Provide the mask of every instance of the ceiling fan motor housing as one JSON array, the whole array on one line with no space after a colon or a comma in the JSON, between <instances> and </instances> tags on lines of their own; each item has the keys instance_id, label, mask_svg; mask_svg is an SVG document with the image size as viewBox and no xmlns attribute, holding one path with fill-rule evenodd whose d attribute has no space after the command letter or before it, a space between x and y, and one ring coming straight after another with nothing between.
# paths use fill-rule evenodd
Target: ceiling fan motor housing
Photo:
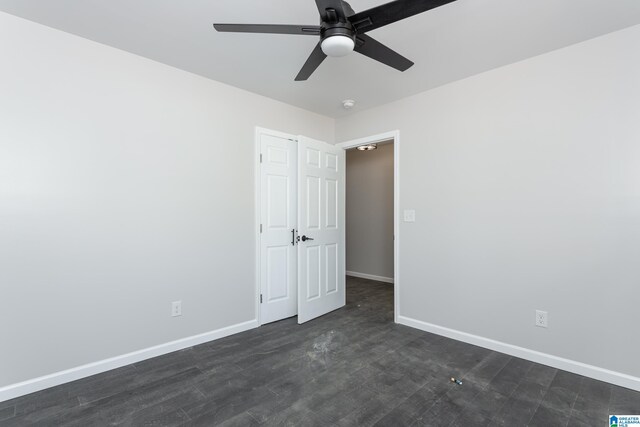
<instances>
[{"instance_id":1,"label":"ceiling fan motor housing","mask_svg":"<svg viewBox=\"0 0 640 427\"><path fill-rule=\"evenodd\" d=\"M356 41L356 32L354 27L347 17L348 12L354 13L352 10L345 10L346 3L342 3L339 11L333 8L327 8L321 16L320 29L320 42L321 48L325 55L335 57L340 57L348 54L353 51ZM348 9L351 9L349 5Z\"/></svg>"},{"instance_id":2,"label":"ceiling fan motor housing","mask_svg":"<svg viewBox=\"0 0 640 427\"><path fill-rule=\"evenodd\" d=\"M342 11L339 12L334 9L326 9L326 15L324 15L324 21L321 16L320 25L320 42L324 41L326 38L334 36L343 36L348 37L355 41L355 28L347 18L355 14L355 13L351 6L345 1L341 1Z\"/></svg>"},{"instance_id":3,"label":"ceiling fan motor housing","mask_svg":"<svg viewBox=\"0 0 640 427\"><path fill-rule=\"evenodd\" d=\"M340 22L328 24L323 22L321 25L320 36L320 40L323 41L330 37L336 36L340 36L347 37L355 41L356 34L354 28L352 24L348 22Z\"/></svg>"}]
</instances>

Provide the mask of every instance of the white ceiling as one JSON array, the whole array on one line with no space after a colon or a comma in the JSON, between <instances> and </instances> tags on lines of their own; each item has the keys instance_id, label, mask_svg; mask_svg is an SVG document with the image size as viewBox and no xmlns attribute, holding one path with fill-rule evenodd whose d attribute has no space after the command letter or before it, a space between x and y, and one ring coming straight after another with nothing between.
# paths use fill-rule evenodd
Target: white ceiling
<instances>
[{"instance_id":1,"label":"white ceiling","mask_svg":"<svg viewBox=\"0 0 640 427\"><path fill-rule=\"evenodd\" d=\"M356 111L393 101L440 85L640 23L640 0L462 0L368 33L416 63L413 67L402 73L355 53L343 58L328 58L307 82L295 82L294 78L317 41L317 37L305 36L219 33L213 30L212 22L232 23L318 24L318 13L313 0L20 0L0 0L0 10L235 86L335 118L350 113L341 108L342 99L351 98L357 101ZM351 0L350 4L357 13L387 0Z\"/></svg>"}]
</instances>

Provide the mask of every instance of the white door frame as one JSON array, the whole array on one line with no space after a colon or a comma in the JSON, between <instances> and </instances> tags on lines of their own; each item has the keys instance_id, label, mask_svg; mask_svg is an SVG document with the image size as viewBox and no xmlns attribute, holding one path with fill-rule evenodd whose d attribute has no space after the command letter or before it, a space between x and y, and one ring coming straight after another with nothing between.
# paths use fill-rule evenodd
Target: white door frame
<instances>
[{"instance_id":1,"label":"white door frame","mask_svg":"<svg viewBox=\"0 0 640 427\"><path fill-rule=\"evenodd\" d=\"M394 148L394 322L398 324L399 310L400 312L399 300L400 278L400 256L399 252L400 238L400 154L400 134L399 130L395 130L379 134L348 141L341 143L335 145L344 149L353 148L362 145L376 143L393 140Z\"/></svg>"},{"instance_id":2,"label":"white door frame","mask_svg":"<svg viewBox=\"0 0 640 427\"><path fill-rule=\"evenodd\" d=\"M260 127L256 127L254 141L254 190L255 198L254 202L255 210L254 232L255 238L255 297L254 295L256 317L258 325L262 325L261 305L260 301L261 287L261 273L260 269L261 263L261 234L260 230L261 216L261 168L260 164L261 140L261 135L265 134L285 139L293 140L297 142L298 139L296 135L289 134Z\"/></svg>"}]
</instances>

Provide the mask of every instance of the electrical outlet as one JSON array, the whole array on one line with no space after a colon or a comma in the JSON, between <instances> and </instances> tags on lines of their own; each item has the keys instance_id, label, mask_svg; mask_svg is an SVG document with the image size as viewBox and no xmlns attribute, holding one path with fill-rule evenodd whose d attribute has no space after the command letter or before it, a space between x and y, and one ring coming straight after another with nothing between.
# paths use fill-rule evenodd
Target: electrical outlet
<instances>
[{"instance_id":1,"label":"electrical outlet","mask_svg":"<svg viewBox=\"0 0 640 427\"><path fill-rule=\"evenodd\" d=\"M182 301L173 301L171 305L171 316L173 317L180 316L182 315L181 302Z\"/></svg>"},{"instance_id":2,"label":"electrical outlet","mask_svg":"<svg viewBox=\"0 0 640 427\"><path fill-rule=\"evenodd\" d=\"M548 326L548 314L546 311L536 310L536 314L535 325L539 327L547 328Z\"/></svg>"}]
</instances>

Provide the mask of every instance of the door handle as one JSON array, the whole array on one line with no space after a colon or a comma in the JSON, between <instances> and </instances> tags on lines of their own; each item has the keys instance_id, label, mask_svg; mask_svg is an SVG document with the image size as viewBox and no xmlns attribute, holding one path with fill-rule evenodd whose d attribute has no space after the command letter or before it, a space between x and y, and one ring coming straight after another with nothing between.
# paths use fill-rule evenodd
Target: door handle
<instances>
[{"instance_id":1,"label":"door handle","mask_svg":"<svg viewBox=\"0 0 640 427\"><path fill-rule=\"evenodd\" d=\"M295 228L291 230L292 234L292 239L291 243L294 247L295 245Z\"/></svg>"},{"instance_id":2,"label":"door handle","mask_svg":"<svg viewBox=\"0 0 640 427\"><path fill-rule=\"evenodd\" d=\"M308 237L304 235L301 238L302 241L304 242L308 240L315 240L312 238Z\"/></svg>"}]
</instances>

